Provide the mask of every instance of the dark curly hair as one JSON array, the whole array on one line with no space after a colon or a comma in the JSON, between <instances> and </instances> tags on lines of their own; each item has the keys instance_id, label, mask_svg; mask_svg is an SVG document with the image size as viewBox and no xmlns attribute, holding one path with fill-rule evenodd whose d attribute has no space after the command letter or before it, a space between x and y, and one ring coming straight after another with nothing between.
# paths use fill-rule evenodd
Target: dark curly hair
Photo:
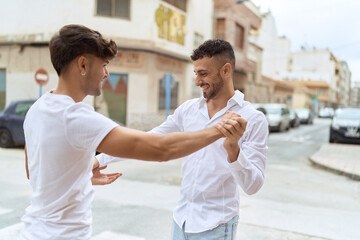
<instances>
[{"instance_id":1,"label":"dark curly hair","mask_svg":"<svg viewBox=\"0 0 360 240\"><path fill-rule=\"evenodd\" d=\"M98 31L93 30L81 25L65 25L60 29L58 34L54 35L50 41L49 47L50 51L51 60L54 67L58 75L59 75L65 71L69 63L77 57L84 54L90 54L100 58L109 60L113 58L117 53L117 46L115 42L111 40L107 41L102 36Z\"/></svg>"},{"instance_id":2,"label":"dark curly hair","mask_svg":"<svg viewBox=\"0 0 360 240\"><path fill-rule=\"evenodd\" d=\"M209 57L210 58L214 56L223 62L221 64L230 63L234 71L235 67L235 56L234 51L232 47L229 42L223 40L217 39L215 40L207 40L196 49L194 50L192 56L191 54L191 59L194 61L201 59L205 57Z\"/></svg>"}]
</instances>

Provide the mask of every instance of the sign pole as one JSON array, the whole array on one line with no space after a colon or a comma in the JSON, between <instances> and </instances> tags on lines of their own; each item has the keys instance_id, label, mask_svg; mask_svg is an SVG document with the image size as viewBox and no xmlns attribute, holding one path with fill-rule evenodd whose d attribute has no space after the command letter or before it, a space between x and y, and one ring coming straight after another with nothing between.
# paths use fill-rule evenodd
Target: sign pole
<instances>
[{"instance_id":1,"label":"sign pole","mask_svg":"<svg viewBox=\"0 0 360 240\"><path fill-rule=\"evenodd\" d=\"M171 74L167 73L165 77L165 104L166 114L166 118L170 115L171 99Z\"/></svg>"},{"instance_id":2,"label":"sign pole","mask_svg":"<svg viewBox=\"0 0 360 240\"><path fill-rule=\"evenodd\" d=\"M42 68L38 69L35 73L35 80L39 86L39 99L42 95L42 86L46 84L47 83L49 79L49 75L45 69Z\"/></svg>"}]
</instances>

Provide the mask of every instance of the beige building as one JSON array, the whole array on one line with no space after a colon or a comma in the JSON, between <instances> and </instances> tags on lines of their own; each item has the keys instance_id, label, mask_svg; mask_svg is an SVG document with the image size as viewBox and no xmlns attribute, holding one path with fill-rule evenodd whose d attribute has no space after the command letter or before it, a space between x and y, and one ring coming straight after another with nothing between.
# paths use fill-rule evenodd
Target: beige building
<instances>
[{"instance_id":1,"label":"beige building","mask_svg":"<svg viewBox=\"0 0 360 240\"><path fill-rule=\"evenodd\" d=\"M360 109L360 81L354 81L353 83L352 81L351 91L350 102L350 106L355 107L359 107Z\"/></svg>"},{"instance_id":2,"label":"beige building","mask_svg":"<svg viewBox=\"0 0 360 240\"><path fill-rule=\"evenodd\" d=\"M213 34L212 24L214 7L212 1L204 0L126 0L120 1L80 0L76 1L66 0L57 0L47 1L39 0L27 1L16 0L7 2L1 7L6 9L0 17L0 21L4 23L0 29L0 97L5 105L16 99L38 98L39 94L39 88L34 79L35 72L39 69L47 70L49 82L42 88L44 92L56 87L57 81L57 76L51 64L49 56L48 46L50 38L65 24L82 24L99 31L106 37L115 40L119 48L119 53L109 66L110 78L104 82L104 90L102 95L96 98L88 97L84 100L93 105L97 110L130 127L147 130L161 123L165 118L165 89L164 78L167 73L171 74L171 108L173 109L186 100L200 95L200 90L194 87L194 76L192 63L189 57L194 49L205 40L212 38ZM16 7L21 4L21 8Z\"/></svg>"},{"instance_id":3,"label":"beige building","mask_svg":"<svg viewBox=\"0 0 360 240\"><path fill-rule=\"evenodd\" d=\"M262 59L262 48L251 40L251 36L257 34L261 24L261 16L258 8L250 1L246 1L242 3L238 4L234 1L230 0L214 0L214 38L222 39L231 43L234 48L236 60L234 79L234 87L245 94L245 99L254 102L265 102L269 99L268 92L268 83L262 79L261 75Z\"/></svg>"},{"instance_id":4,"label":"beige building","mask_svg":"<svg viewBox=\"0 0 360 240\"><path fill-rule=\"evenodd\" d=\"M291 84L285 81L281 81L277 80L264 76L262 76L263 80L267 82L268 86L268 94L269 96L266 102L273 103L282 103L287 105L291 108L293 101L293 96L295 87Z\"/></svg>"},{"instance_id":5,"label":"beige building","mask_svg":"<svg viewBox=\"0 0 360 240\"><path fill-rule=\"evenodd\" d=\"M291 63L288 72L282 74L281 79L291 81L304 81L308 85L316 87L311 87L314 97L318 99L318 103L315 110L317 111L323 107L333 107L348 106L349 98L350 88L349 86L351 75L349 68L347 66L346 62L341 62L327 49L318 49L314 48L310 50L303 49L291 54Z\"/></svg>"},{"instance_id":6,"label":"beige building","mask_svg":"<svg viewBox=\"0 0 360 240\"><path fill-rule=\"evenodd\" d=\"M338 96L337 101L338 99L338 105L341 107L346 107L350 106L351 102L351 97L350 99L351 93L351 72L348 65L346 61L340 61L339 65L340 65L339 69L339 73L338 92Z\"/></svg>"}]
</instances>

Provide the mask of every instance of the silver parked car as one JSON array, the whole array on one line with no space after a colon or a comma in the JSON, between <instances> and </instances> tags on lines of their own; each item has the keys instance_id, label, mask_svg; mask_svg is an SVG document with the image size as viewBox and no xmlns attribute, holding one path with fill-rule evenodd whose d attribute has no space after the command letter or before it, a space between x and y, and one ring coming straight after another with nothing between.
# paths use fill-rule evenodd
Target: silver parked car
<instances>
[{"instance_id":1,"label":"silver parked car","mask_svg":"<svg viewBox=\"0 0 360 240\"><path fill-rule=\"evenodd\" d=\"M296 112L300 119L300 123L303 124L311 124L313 123L313 119L311 110L306 108L302 109L295 109Z\"/></svg>"},{"instance_id":2,"label":"silver parked car","mask_svg":"<svg viewBox=\"0 0 360 240\"><path fill-rule=\"evenodd\" d=\"M332 118L334 116L334 112L335 112L333 108L321 108L319 112L319 118Z\"/></svg>"},{"instance_id":3,"label":"silver parked car","mask_svg":"<svg viewBox=\"0 0 360 240\"><path fill-rule=\"evenodd\" d=\"M289 109L290 115L290 126L294 128L297 127L299 127L300 123L300 118L299 118L297 113L292 109Z\"/></svg>"},{"instance_id":4,"label":"silver parked car","mask_svg":"<svg viewBox=\"0 0 360 240\"><path fill-rule=\"evenodd\" d=\"M263 104L257 104L257 105L262 107L266 110L268 122L269 122L269 127L270 131L277 131L281 132L290 129L290 118L289 109L286 104L266 103Z\"/></svg>"},{"instance_id":5,"label":"silver parked car","mask_svg":"<svg viewBox=\"0 0 360 240\"><path fill-rule=\"evenodd\" d=\"M268 128L270 132L270 127L269 122L268 115L265 108L262 106L258 104L253 104L254 108L259 111L263 113L268 123Z\"/></svg>"}]
</instances>

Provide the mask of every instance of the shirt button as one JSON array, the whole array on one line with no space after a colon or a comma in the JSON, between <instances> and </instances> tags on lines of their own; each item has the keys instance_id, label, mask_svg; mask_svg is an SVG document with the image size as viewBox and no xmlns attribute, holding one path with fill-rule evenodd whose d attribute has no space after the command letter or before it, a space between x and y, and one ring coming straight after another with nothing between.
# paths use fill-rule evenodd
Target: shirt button
<instances>
[{"instance_id":1,"label":"shirt button","mask_svg":"<svg viewBox=\"0 0 360 240\"><path fill-rule=\"evenodd\" d=\"M195 182L195 180L193 180L192 183L193 185Z\"/></svg>"},{"instance_id":2,"label":"shirt button","mask_svg":"<svg viewBox=\"0 0 360 240\"><path fill-rule=\"evenodd\" d=\"M190 198L189 202L192 203L192 200Z\"/></svg>"}]
</instances>

